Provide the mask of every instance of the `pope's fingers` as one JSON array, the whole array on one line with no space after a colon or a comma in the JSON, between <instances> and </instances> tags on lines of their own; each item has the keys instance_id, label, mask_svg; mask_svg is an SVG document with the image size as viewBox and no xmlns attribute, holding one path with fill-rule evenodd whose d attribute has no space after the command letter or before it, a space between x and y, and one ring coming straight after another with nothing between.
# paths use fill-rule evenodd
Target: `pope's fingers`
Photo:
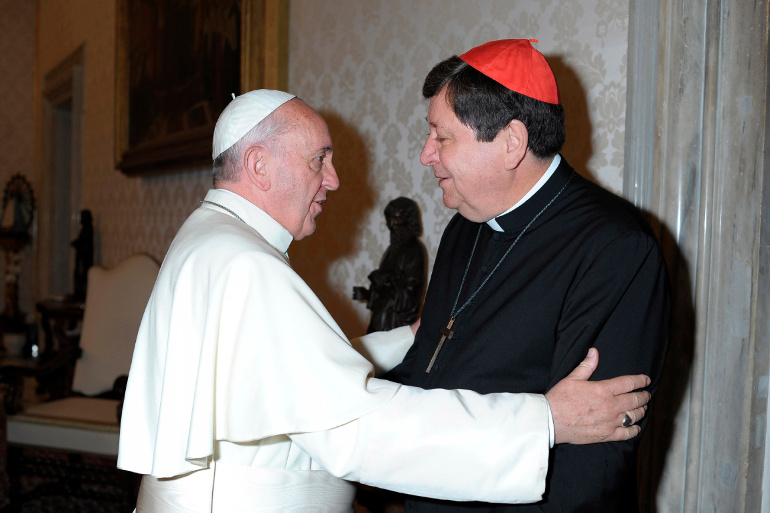
<instances>
[{"instance_id":1,"label":"pope's fingers","mask_svg":"<svg viewBox=\"0 0 770 513\"><path fill-rule=\"evenodd\" d=\"M614 395L619 395L643 388L650 384L650 378L642 374L637 375L627 375L609 379L605 381Z\"/></svg>"},{"instance_id":2,"label":"pope's fingers","mask_svg":"<svg viewBox=\"0 0 770 513\"><path fill-rule=\"evenodd\" d=\"M619 418L620 426L616 428L613 434L606 441L624 441L629 440L637 436L641 433L641 427L636 423L643 418L646 412L646 406L622 413ZM626 426L621 425L626 414L630 417L633 422L630 426Z\"/></svg>"},{"instance_id":3,"label":"pope's fingers","mask_svg":"<svg viewBox=\"0 0 770 513\"><path fill-rule=\"evenodd\" d=\"M651 398L651 394L646 391L637 391L615 396L614 401L615 412L620 414L622 419L623 414L629 411L645 407L649 402Z\"/></svg>"},{"instance_id":4,"label":"pope's fingers","mask_svg":"<svg viewBox=\"0 0 770 513\"><path fill-rule=\"evenodd\" d=\"M639 435L641 431L640 427L636 425L633 425L629 427L619 427L608 441L622 441L629 440Z\"/></svg>"},{"instance_id":5,"label":"pope's fingers","mask_svg":"<svg viewBox=\"0 0 770 513\"><path fill-rule=\"evenodd\" d=\"M646 412L646 405L641 407L623 412L618 415L618 421L622 426L625 415L629 416L631 420L631 424L637 424L645 416Z\"/></svg>"}]
</instances>

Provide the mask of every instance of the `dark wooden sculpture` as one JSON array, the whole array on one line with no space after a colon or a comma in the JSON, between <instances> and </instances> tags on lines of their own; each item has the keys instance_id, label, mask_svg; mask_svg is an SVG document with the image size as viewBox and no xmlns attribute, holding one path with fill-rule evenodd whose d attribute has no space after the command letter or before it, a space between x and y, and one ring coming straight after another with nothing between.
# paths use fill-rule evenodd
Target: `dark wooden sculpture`
<instances>
[{"instance_id":1,"label":"dark wooden sculpture","mask_svg":"<svg viewBox=\"0 0 770 513\"><path fill-rule=\"evenodd\" d=\"M415 201L405 197L399 197L388 204L384 212L390 235L390 243L381 260L379 268L369 273L370 287L353 287L353 299L367 300L367 308L372 311L371 320L366 333L387 330L414 323L419 314L425 281L426 267L426 251L418 237L421 232L419 210Z\"/></svg>"},{"instance_id":2,"label":"dark wooden sculpture","mask_svg":"<svg viewBox=\"0 0 770 513\"><path fill-rule=\"evenodd\" d=\"M80 216L81 229L79 235L71 244L75 248L74 285L74 298L78 301L83 301L86 295L88 270L93 264L94 241L93 236L92 213L88 210L82 210Z\"/></svg>"}]
</instances>

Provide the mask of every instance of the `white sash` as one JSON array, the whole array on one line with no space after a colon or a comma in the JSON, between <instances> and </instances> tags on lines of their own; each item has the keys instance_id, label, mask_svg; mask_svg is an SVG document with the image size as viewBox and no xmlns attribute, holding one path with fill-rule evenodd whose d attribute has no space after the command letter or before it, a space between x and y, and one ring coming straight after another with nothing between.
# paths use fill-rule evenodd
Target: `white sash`
<instances>
[{"instance_id":1,"label":"white sash","mask_svg":"<svg viewBox=\"0 0 770 513\"><path fill-rule=\"evenodd\" d=\"M173 478L159 479L144 475L139 492L136 513L351 513L356 488L354 484L335 477L325 471L317 470L307 471L247 467L218 462L210 468Z\"/></svg>"}]
</instances>

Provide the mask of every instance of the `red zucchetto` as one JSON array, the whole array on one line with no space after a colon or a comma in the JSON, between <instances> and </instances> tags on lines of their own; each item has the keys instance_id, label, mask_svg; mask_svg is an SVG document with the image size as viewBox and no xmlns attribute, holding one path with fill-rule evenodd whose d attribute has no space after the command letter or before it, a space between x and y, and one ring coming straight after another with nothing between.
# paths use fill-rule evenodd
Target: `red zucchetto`
<instances>
[{"instance_id":1,"label":"red zucchetto","mask_svg":"<svg viewBox=\"0 0 770 513\"><path fill-rule=\"evenodd\" d=\"M559 104L559 95L555 78L550 67L542 54L533 47L530 39L509 39L489 42L474 48L459 57L475 69L504 86L520 94L548 103Z\"/></svg>"}]
</instances>

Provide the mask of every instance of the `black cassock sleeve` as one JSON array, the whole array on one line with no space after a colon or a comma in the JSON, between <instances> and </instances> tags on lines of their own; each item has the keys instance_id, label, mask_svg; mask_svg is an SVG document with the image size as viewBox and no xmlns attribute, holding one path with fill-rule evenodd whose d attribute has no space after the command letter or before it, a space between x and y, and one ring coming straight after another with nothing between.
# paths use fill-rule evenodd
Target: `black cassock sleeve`
<instances>
[{"instance_id":1,"label":"black cassock sleeve","mask_svg":"<svg viewBox=\"0 0 770 513\"><path fill-rule=\"evenodd\" d=\"M668 342L670 309L667 271L659 246L653 238L641 232L628 232L609 243L588 266L582 276L575 281L565 302L558 329L549 388L570 373L582 360L591 346L599 350L599 365L591 380L600 380L628 374L648 374L652 380L649 390L654 393L660 376ZM635 448L639 441L638 437L632 441L586 445L558 445L552 451L548 487L560 490L558 496L548 493L544 511L627 512L637 511ZM543 511L533 505L532 511Z\"/></svg>"}]
</instances>

